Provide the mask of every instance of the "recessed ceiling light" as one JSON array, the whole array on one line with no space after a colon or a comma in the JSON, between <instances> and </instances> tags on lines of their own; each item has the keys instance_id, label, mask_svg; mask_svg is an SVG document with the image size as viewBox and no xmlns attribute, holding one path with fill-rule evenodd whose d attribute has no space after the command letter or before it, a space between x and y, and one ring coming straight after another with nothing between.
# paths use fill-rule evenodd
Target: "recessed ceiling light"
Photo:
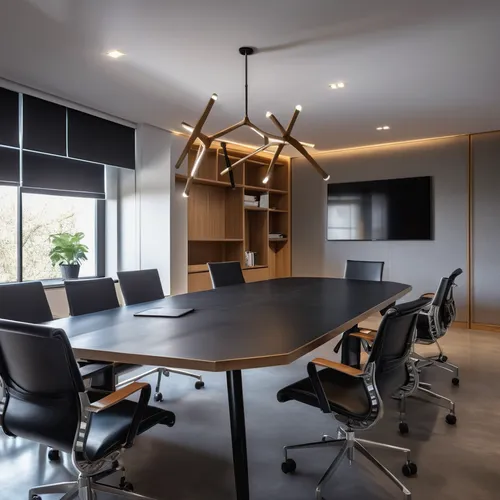
<instances>
[{"instance_id":1,"label":"recessed ceiling light","mask_svg":"<svg viewBox=\"0 0 500 500\"><path fill-rule=\"evenodd\" d=\"M345 83L343 82L337 82L329 84L329 87L334 90L339 89L341 89L345 87Z\"/></svg>"},{"instance_id":2,"label":"recessed ceiling light","mask_svg":"<svg viewBox=\"0 0 500 500\"><path fill-rule=\"evenodd\" d=\"M380 131L385 130L390 130L390 126L386 125L382 126L376 127L376 130Z\"/></svg>"},{"instance_id":3,"label":"recessed ceiling light","mask_svg":"<svg viewBox=\"0 0 500 500\"><path fill-rule=\"evenodd\" d=\"M117 59L125 55L124 53L118 50L115 49L108 52L107 51L107 56L111 57L112 58Z\"/></svg>"}]
</instances>

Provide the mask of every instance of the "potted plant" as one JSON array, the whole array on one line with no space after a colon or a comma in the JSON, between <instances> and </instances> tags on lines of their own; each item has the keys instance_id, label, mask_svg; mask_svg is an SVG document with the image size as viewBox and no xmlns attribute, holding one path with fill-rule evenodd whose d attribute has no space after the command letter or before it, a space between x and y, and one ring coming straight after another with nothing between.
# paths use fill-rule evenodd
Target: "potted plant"
<instances>
[{"instance_id":1,"label":"potted plant","mask_svg":"<svg viewBox=\"0 0 500 500\"><path fill-rule=\"evenodd\" d=\"M81 232L73 234L65 232L51 235L50 236L52 247L49 255L53 266L59 265L63 279L77 279L79 275L80 267L81 262L87 260L88 247L81 242L85 235Z\"/></svg>"}]
</instances>

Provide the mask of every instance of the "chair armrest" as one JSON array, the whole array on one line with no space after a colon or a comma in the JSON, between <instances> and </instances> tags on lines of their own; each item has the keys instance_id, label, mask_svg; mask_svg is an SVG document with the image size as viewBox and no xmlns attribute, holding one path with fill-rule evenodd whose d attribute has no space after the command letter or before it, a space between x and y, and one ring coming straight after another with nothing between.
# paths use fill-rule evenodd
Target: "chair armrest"
<instances>
[{"instance_id":1,"label":"chair armrest","mask_svg":"<svg viewBox=\"0 0 500 500\"><path fill-rule=\"evenodd\" d=\"M358 376L363 375L363 371L353 367L336 362L332 361L322 358L316 358L311 361L314 365L330 368L339 371L352 376ZM353 335L358 335L356 334L350 334Z\"/></svg>"},{"instance_id":2,"label":"chair armrest","mask_svg":"<svg viewBox=\"0 0 500 500\"><path fill-rule=\"evenodd\" d=\"M101 374L108 370L112 369L114 365L107 363L91 363L78 367L83 380L85 380Z\"/></svg>"},{"instance_id":3,"label":"chair armrest","mask_svg":"<svg viewBox=\"0 0 500 500\"><path fill-rule=\"evenodd\" d=\"M123 387L99 400L92 403L88 408L89 411L93 413L99 413L106 410L111 407L117 404L133 394L139 391L143 391L145 388L150 387L147 383L134 382Z\"/></svg>"},{"instance_id":4,"label":"chair armrest","mask_svg":"<svg viewBox=\"0 0 500 500\"><path fill-rule=\"evenodd\" d=\"M434 292L427 292L429 293L425 293L420 296L421 299L427 298L431 299L434 298L435 294Z\"/></svg>"},{"instance_id":5,"label":"chair armrest","mask_svg":"<svg viewBox=\"0 0 500 500\"><path fill-rule=\"evenodd\" d=\"M351 336L356 337L369 342L374 342L376 335L372 333L371 333L357 332L359 333L354 333L350 334Z\"/></svg>"}]
</instances>

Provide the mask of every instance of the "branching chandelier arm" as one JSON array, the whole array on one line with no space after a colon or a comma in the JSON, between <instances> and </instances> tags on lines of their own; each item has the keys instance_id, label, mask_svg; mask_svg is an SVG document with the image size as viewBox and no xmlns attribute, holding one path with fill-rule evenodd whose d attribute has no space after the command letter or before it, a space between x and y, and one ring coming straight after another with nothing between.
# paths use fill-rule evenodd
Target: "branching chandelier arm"
<instances>
[{"instance_id":1,"label":"branching chandelier arm","mask_svg":"<svg viewBox=\"0 0 500 500\"><path fill-rule=\"evenodd\" d=\"M199 140L201 144L191 171L188 178L183 195L187 198L200 165L206 152L214 141L244 126L248 127L263 139L264 144L243 158L239 159L231 165L224 146L226 162L226 167L220 175L230 174L232 177L232 172L235 167L259 153L271 147L276 147L265 177L262 182L266 184L271 178L274 166L280 155L285 145L291 145L312 165L326 182L331 177L323 170L305 148L315 146L308 143L303 143L294 138L291 134L296 121L302 109L301 106L296 106L294 113L286 129L281 124L275 116L269 111L266 115L280 131L281 137L265 131L253 124L248 115L248 56L254 54L254 49L246 46L239 49L240 54L245 56L245 112L243 120L224 129L210 136L203 134L202 129L218 97L216 93L212 95L202 115L194 127L182 121L182 126L191 133L186 145L175 166L176 169L180 168L195 141Z\"/></svg>"}]
</instances>

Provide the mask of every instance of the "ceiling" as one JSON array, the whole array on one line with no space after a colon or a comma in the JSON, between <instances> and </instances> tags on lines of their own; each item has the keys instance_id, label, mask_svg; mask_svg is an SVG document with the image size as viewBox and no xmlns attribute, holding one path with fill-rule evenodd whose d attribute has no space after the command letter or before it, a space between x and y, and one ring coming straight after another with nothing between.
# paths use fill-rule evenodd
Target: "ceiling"
<instances>
[{"instance_id":1,"label":"ceiling","mask_svg":"<svg viewBox=\"0 0 500 500\"><path fill-rule=\"evenodd\" d=\"M245 0L0 0L0 76L137 123L147 123L171 130L180 130L180 121L195 123L213 91L220 95L204 130L210 134L243 118L243 60L237 49L244 44L258 48L258 53L249 59L250 117L256 124L274 133L274 125L264 117L269 109L286 125L296 104L304 107L293 134L300 140L315 143L318 150L339 148L500 129L500 66L498 62L500 1L496 0ZM236 140L259 143L252 132L240 132ZM116 61L103 54L113 48L127 53ZM327 84L337 81L346 82L344 90L331 91ZM390 131L376 131L377 125L391 125Z\"/></svg>"}]
</instances>

